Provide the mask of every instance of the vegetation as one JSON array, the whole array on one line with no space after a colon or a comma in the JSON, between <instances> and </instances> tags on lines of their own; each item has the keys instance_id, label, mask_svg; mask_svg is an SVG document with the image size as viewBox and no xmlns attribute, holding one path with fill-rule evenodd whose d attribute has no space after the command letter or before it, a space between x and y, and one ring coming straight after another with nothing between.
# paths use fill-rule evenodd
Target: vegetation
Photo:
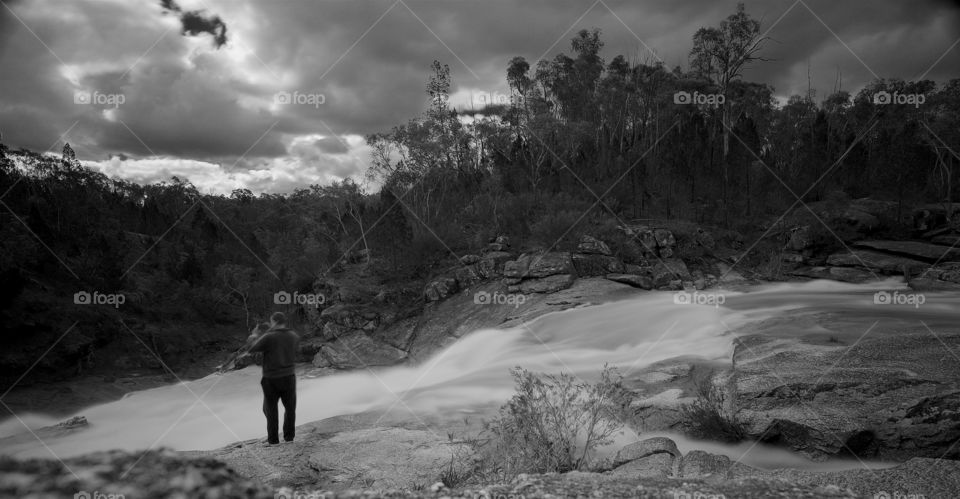
<instances>
[{"instance_id":1,"label":"vegetation","mask_svg":"<svg viewBox=\"0 0 960 499\"><path fill-rule=\"evenodd\" d=\"M686 405L681 408L681 413L688 427L690 435L703 439L732 443L743 441L747 437L744 428L724 406L724 400L722 388L711 381L710 377L698 379L697 385L697 396L695 401Z\"/></svg>"},{"instance_id":2,"label":"vegetation","mask_svg":"<svg viewBox=\"0 0 960 499\"><path fill-rule=\"evenodd\" d=\"M596 383L586 383L569 374L537 374L518 368L511 371L516 383L516 394L501 408L498 416L485 424L485 431L474 442L478 447L479 457L473 473L485 481L508 481L520 473L562 472L589 469L598 464L595 453L599 447L611 443L611 437L623 428L624 417L629 411L630 392L623 387L621 375L613 368L606 367Z\"/></svg>"}]
</instances>

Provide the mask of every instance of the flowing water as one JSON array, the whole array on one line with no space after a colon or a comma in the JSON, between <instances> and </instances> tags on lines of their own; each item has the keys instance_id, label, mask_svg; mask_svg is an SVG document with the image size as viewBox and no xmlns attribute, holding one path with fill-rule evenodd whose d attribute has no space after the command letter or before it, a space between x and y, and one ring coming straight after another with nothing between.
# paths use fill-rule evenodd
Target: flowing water
<instances>
[{"instance_id":1,"label":"flowing water","mask_svg":"<svg viewBox=\"0 0 960 499\"><path fill-rule=\"evenodd\" d=\"M759 286L741 291L718 291L691 299L705 304L677 304L674 293L648 292L627 300L550 314L520 328L504 330L486 329L469 334L419 366L354 371L298 381L298 423L393 406L401 395L403 406L423 415L452 414L470 407L499 405L511 396L514 386L508 370L517 365L533 371L575 373L587 379L606 364L617 366L626 374L658 361L684 355L729 363L734 335L751 328L751 332L763 332L763 322L778 317L831 317L827 322L791 320L786 328L781 321L771 335L852 334L856 338L881 318L886 327L916 327L920 318L931 328L956 325L960 316L957 293L926 294L922 307L909 304L875 304L876 291L910 293L898 280L859 285L820 281ZM249 367L243 370L132 393L120 400L87 408L78 412L90 421L90 428L40 443L37 439L20 439L0 452L20 456L50 457L51 452L61 457L114 448L135 449L163 446L181 450L214 449L236 441L262 437L264 424L260 406L259 367ZM785 450L747 444L729 446L688 440L675 436L683 451L698 448L726 454L747 464L812 468L819 466ZM23 433L25 425L35 429L61 421L39 414L23 414L0 423L0 437ZM832 470L854 464L834 461Z\"/></svg>"}]
</instances>

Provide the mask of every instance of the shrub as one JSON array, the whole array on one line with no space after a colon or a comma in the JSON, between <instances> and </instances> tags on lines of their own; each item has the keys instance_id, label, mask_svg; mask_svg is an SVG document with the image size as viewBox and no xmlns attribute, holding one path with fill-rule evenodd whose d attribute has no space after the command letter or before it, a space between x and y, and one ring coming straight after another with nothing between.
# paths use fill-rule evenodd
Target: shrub
<instances>
[{"instance_id":1,"label":"shrub","mask_svg":"<svg viewBox=\"0 0 960 499\"><path fill-rule=\"evenodd\" d=\"M613 368L605 367L599 380L595 384L586 383L569 374L535 374L519 368L510 371L516 381L517 393L501 408L498 416L485 424L476 473L487 480L509 480L521 473L563 472L586 469L595 464L595 452L599 446L611 443L613 435L622 429L632 395L622 384L622 376Z\"/></svg>"},{"instance_id":2,"label":"shrub","mask_svg":"<svg viewBox=\"0 0 960 499\"><path fill-rule=\"evenodd\" d=\"M681 413L693 437L731 443L742 441L746 436L743 426L737 422L735 418L727 413L723 406L723 395L722 388L711 382L709 377L697 382L697 397L695 401L682 407Z\"/></svg>"}]
</instances>

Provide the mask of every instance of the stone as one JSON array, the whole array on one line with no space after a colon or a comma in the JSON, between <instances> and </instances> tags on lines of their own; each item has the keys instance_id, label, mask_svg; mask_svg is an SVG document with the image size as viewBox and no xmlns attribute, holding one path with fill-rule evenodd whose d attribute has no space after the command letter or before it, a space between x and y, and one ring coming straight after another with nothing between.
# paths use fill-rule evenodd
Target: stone
<instances>
[{"instance_id":1,"label":"stone","mask_svg":"<svg viewBox=\"0 0 960 499\"><path fill-rule=\"evenodd\" d=\"M672 232L667 229L660 228L658 229L654 229L653 233L657 244L657 248L673 248L676 244L676 240Z\"/></svg>"},{"instance_id":2,"label":"stone","mask_svg":"<svg viewBox=\"0 0 960 499\"><path fill-rule=\"evenodd\" d=\"M680 468L680 477L685 478L702 478L714 476L718 476L726 478L732 466L730 458L724 455L713 454L700 450L693 450L682 457Z\"/></svg>"},{"instance_id":3,"label":"stone","mask_svg":"<svg viewBox=\"0 0 960 499\"><path fill-rule=\"evenodd\" d=\"M629 285L633 287L649 290L653 288L653 282L650 277L646 276L631 274L608 274L604 277L609 280Z\"/></svg>"},{"instance_id":4,"label":"stone","mask_svg":"<svg viewBox=\"0 0 960 499\"><path fill-rule=\"evenodd\" d=\"M519 284L517 290L525 294L530 293L551 293L568 288L575 282L576 278L570 274L557 274L535 279L525 279Z\"/></svg>"},{"instance_id":5,"label":"stone","mask_svg":"<svg viewBox=\"0 0 960 499\"><path fill-rule=\"evenodd\" d=\"M580 253L585 254L611 255L611 250L607 244L589 235L583 235L580 240L576 250Z\"/></svg>"},{"instance_id":6,"label":"stone","mask_svg":"<svg viewBox=\"0 0 960 499\"><path fill-rule=\"evenodd\" d=\"M468 254L461 257L460 258L461 263L468 265L474 264L480 261L481 257L475 254Z\"/></svg>"},{"instance_id":7,"label":"stone","mask_svg":"<svg viewBox=\"0 0 960 499\"><path fill-rule=\"evenodd\" d=\"M910 258L882 253L875 250L855 250L839 252L829 256L826 261L827 265L845 267L862 267L886 274L911 275L928 267L926 263Z\"/></svg>"},{"instance_id":8,"label":"stone","mask_svg":"<svg viewBox=\"0 0 960 499\"><path fill-rule=\"evenodd\" d=\"M625 273L625 266L620 260L612 256L597 254L578 254L572 254L572 260L578 276L583 277L588 277L601 276L610 273Z\"/></svg>"},{"instance_id":9,"label":"stone","mask_svg":"<svg viewBox=\"0 0 960 499\"><path fill-rule=\"evenodd\" d=\"M672 280L689 280L691 277L690 273L684 262L679 259L664 259L656 262L653 267L651 275L654 287L659 288L669 285Z\"/></svg>"},{"instance_id":10,"label":"stone","mask_svg":"<svg viewBox=\"0 0 960 499\"><path fill-rule=\"evenodd\" d=\"M476 284L482 280L478 274L474 266L469 265L467 266L461 266L454 271L454 275L459 289L466 289Z\"/></svg>"},{"instance_id":11,"label":"stone","mask_svg":"<svg viewBox=\"0 0 960 499\"><path fill-rule=\"evenodd\" d=\"M424 290L424 297L429 302L439 301L445 299L457 291L458 291L457 281L455 278L447 276L442 276L437 278L436 278L427 285Z\"/></svg>"},{"instance_id":12,"label":"stone","mask_svg":"<svg viewBox=\"0 0 960 499\"><path fill-rule=\"evenodd\" d=\"M329 343L323 345L312 361L313 365L319 368L330 367L338 369L363 368L377 366L393 365L406 358L407 352L372 338L362 331L356 331Z\"/></svg>"},{"instance_id":13,"label":"stone","mask_svg":"<svg viewBox=\"0 0 960 499\"><path fill-rule=\"evenodd\" d=\"M572 274L576 272L570 253L564 252L550 252L531 256L525 277L533 277L538 278L561 274Z\"/></svg>"},{"instance_id":14,"label":"stone","mask_svg":"<svg viewBox=\"0 0 960 499\"><path fill-rule=\"evenodd\" d=\"M660 453L666 453L674 457L681 457L682 455L674 441L666 437L654 437L629 444L620 449L613 460L613 466L619 466L625 463L655 454Z\"/></svg>"}]
</instances>

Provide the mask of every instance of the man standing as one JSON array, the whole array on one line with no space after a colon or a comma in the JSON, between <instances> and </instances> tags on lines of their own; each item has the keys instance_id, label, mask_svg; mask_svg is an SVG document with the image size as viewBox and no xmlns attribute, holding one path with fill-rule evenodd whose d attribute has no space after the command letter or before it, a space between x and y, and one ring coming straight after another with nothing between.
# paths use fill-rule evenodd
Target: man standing
<instances>
[{"instance_id":1,"label":"man standing","mask_svg":"<svg viewBox=\"0 0 960 499\"><path fill-rule=\"evenodd\" d=\"M267 444L272 445L279 444L278 427L279 423L278 408L278 400L282 402L284 409L283 438L285 442L293 441L295 431L296 387L295 364L298 356L299 346L299 336L286 326L285 314L276 311L270 318L270 330L255 342L249 352L263 352L262 375L261 384L264 396L263 411L267 420Z\"/></svg>"}]
</instances>

